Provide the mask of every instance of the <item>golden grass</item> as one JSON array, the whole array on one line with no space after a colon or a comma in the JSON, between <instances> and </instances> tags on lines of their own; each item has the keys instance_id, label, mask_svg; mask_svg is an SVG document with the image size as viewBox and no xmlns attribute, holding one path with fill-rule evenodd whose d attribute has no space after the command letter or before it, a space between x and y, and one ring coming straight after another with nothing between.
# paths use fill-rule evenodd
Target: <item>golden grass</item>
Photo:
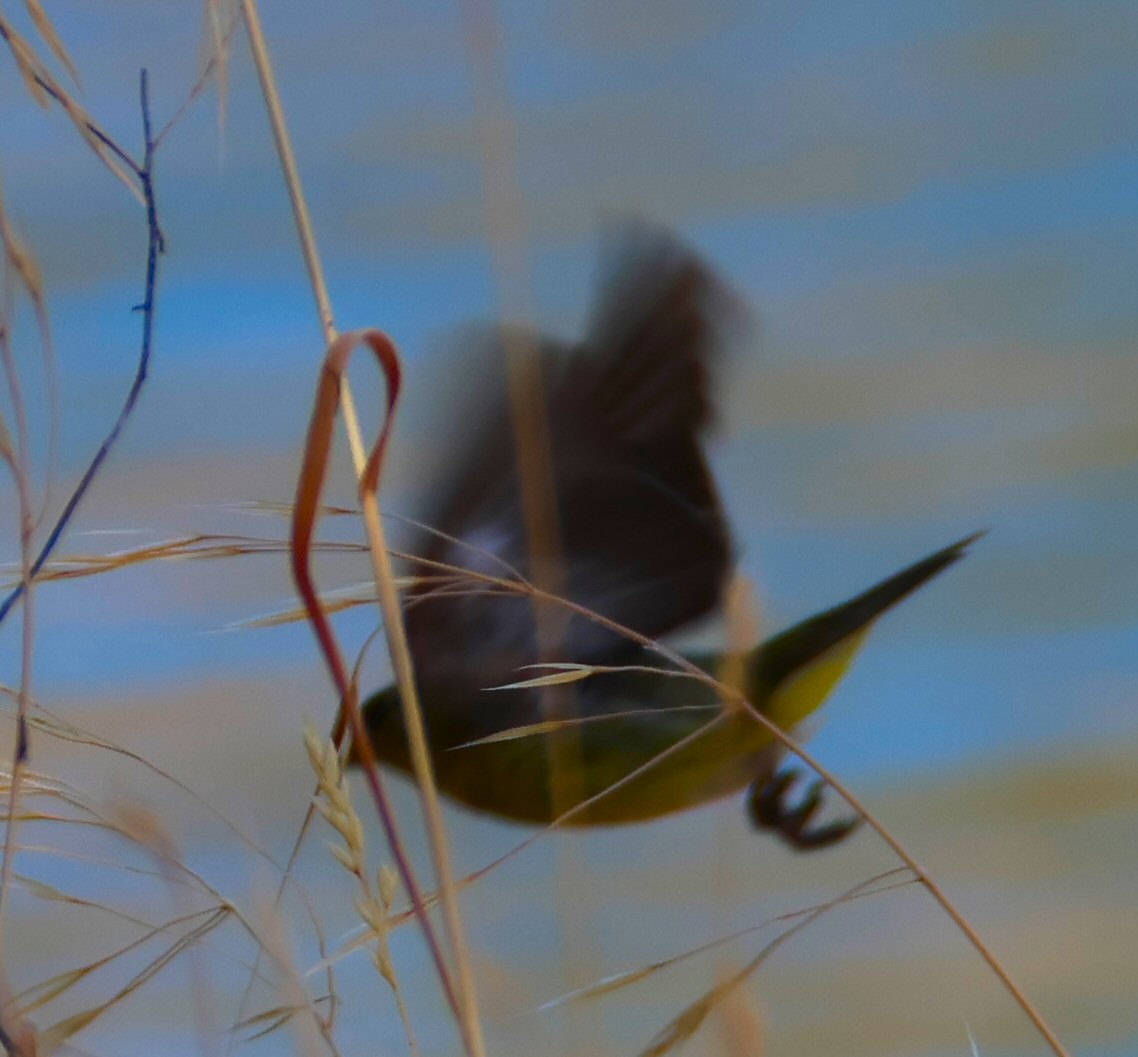
<instances>
[{"instance_id":1,"label":"golden grass","mask_svg":"<svg viewBox=\"0 0 1138 1057\"><path fill-rule=\"evenodd\" d=\"M331 740L324 740L310 725L305 732L305 746L318 783L317 809L342 839L342 844L329 844L329 852L353 877L360 891L354 903L361 919L371 932L374 942L373 963L393 993L410 1049L416 1055L418 1050L410 1015L390 952L389 941L392 911L399 884L397 874L387 865L380 866L373 881L368 871L363 827L352 805L348 783L341 764L339 751Z\"/></svg>"},{"instance_id":2,"label":"golden grass","mask_svg":"<svg viewBox=\"0 0 1138 1057\"><path fill-rule=\"evenodd\" d=\"M11 767L0 775L8 811L0 897L0 925L10 910L10 889L87 914L108 917L141 933L104 954L61 970L15 994L8 983L13 949L5 943L0 964L0 1035L9 1053L51 1052L134 996L169 967L206 949L214 957L234 959L216 940L222 926L234 926L255 946L255 961L238 961L250 978L274 989L280 1000L239 1018L233 1034L255 1037L304 1022L328 1052L337 1053L335 965L346 949L371 943L374 964L393 995L410 1049L416 1051L411 1011L391 954L388 936L401 924L415 920L423 930L469 1057L482 1057L485 1042L457 894L498 867L502 859L460 881L452 875L449 847L425 749L393 575L376 499L383 449L368 462L341 367L330 384L338 400L314 415L313 443L327 452L331 416L340 409L347 423L368 535L368 546L312 543L322 472L303 475L294 515L303 515L291 542L254 537L194 535L107 555L73 556L33 573L33 536L37 527L27 431L9 316L0 319L0 342L17 429L0 420L0 449L20 492L23 667L15 696L16 748ZM304 739L316 780L316 808L338 836L329 852L352 879L355 909L367 932L335 954L328 952L316 913L308 913L324 956L317 967L328 980L327 994L313 997L289 950L290 923L278 897L259 922L188 863L160 817L137 806L107 805L65 781L27 767L27 733L48 735L87 750L119 754L186 792L189 787L128 750L33 707L34 586L161 561L229 559L288 550L299 568L311 549L367 550L374 564L375 585L340 598L308 597L304 609L284 611L251 623L264 627L379 602L415 745L416 770L439 891L421 895L373 765L369 789L414 909L396 910L396 875L386 866L373 873L367 860L364 825L353 806L336 745L309 731ZM868 822L906 865L907 873L875 876L834 899L800 912L759 954L674 1015L641 1052L656 1057L688 1041L714 1012L721 1016L727 1053L759 1052L763 1020L741 997L741 988L775 950L832 909L864 895L919 881L941 904L1010 990L1011 981L928 874L846 788L782 731L771 732L819 771ZM497 251L501 301L513 310L528 303L512 141L490 9L466 3L462 8L481 109L488 193L487 230ZM151 209L146 305L153 309L155 259L161 238L149 181L149 155L175 127L148 136L146 163L135 163L103 131L54 75L37 47L0 15L0 33L32 99L58 105L105 166ZM40 880L13 864L31 854L68 857L155 882L179 910L158 921ZM264 90L327 345L345 362L347 353L340 342L254 2L245 0L241 9ZM677 655L556 597L556 584L486 576L440 564L436 573L457 590L520 592L589 617L656 649L675 668L659 674L703 680L740 708L737 673L703 673ZM50 338L42 283L33 255L11 227L0 201L0 232L7 268L38 319L42 364L51 371ZM213 52L186 102L196 99L210 77L223 83L236 17L212 2L206 8ZM644 981L710 946L622 973L550 1003L583 1002ZM535 539L555 533L539 464L524 473L532 503L526 515ZM37 0L28 5L42 45L77 79L65 46ZM65 841L93 832L112 849L130 848L151 865L69 849ZM522 396L517 407L523 451L542 452L542 423ZM224 822L243 847L273 869L283 893L293 864L280 865L232 823ZM347 723L357 723L354 683L328 652ZM522 679L517 685L556 686L592 674L579 666ZM1057 1055L1066 1051L1019 992L1016 998ZM31 826L63 835L62 840L33 845L21 836ZM441 907L448 948L435 938L428 907ZM518 393L536 391L517 350ZM51 1009L71 997L82 1006L51 1021ZM83 986L103 989L96 1001L74 998ZM125 982L110 984L120 965L127 965ZM541 832L518 845L512 856L545 835ZM396 403L393 384L386 431Z\"/></svg>"}]
</instances>

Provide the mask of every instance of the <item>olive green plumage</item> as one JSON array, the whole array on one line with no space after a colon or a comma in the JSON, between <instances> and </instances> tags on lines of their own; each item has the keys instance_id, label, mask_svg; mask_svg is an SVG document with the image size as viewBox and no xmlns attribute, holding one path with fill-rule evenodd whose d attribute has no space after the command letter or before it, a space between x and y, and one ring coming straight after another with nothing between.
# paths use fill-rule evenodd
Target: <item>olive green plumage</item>
<instances>
[{"instance_id":1,"label":"olive green plumage","mask_svg":"<svg viewBox=\"0 0 1138 1057\"><path fill-rule=\"evenodd\" d=\"M424 705L437 782L443 794L474 809L521 822L548 823L568 805L555 812L550 786L550 762L557 740L565 741L566 760L576 759L581 799L596 796L720 715L723 705L713 688L692 679L638 671L601 672L568 687L585 722L554 731L487 741L495 733L539 722L540 712L524 717L504 699L515 693L525 695L528 708L536 701L532 690L483 690L456 709L425 698ZM855 598L799 624L763 643L748 655L744 664L747 700L786 730L816 711L842 677L877 617L960 558L975 537L969 537L912 565ZM569 825L600 825L644 821L716 799L771 780L780 754L769 733L745 711L730 711L682 750L565 821ZM364 705L364 718L379 759L406 771L410 769L398 692L393 685L373 696ZM717 673L723 657L715 654L691 654L688 659L708 673ZM660 657L646 650L625 658L622 663L660 667Z\"/></svg>"},{"instance_id":2,"label":"olive green plumage","mask_svg":"<svg viewBox=\"0 0 1138 1057\"><path fill-rule=\"evenodd\" d=\"M485 577L533 579L506 384L484 381L486 358L475 369L466 351L456 367L482 386L478 401L453 418L463 431L444 479L431 490L438 502L423 521L440 531L426 538L405 603L405 620L438 786L455 801L504 818L540 824L609 788L669 748L669 757L572 816L572 824L611 824L656 817L752 787L752 818L801 848L831 842L849 830L845 825L809 829L817 797L814 790L795 808L785 803L787 781L775 774L781 752L764 728L739 708L725 715L714 688L693 679L626 670L600 672L566 687L490 690L534 675L525 667L543 660L616 668L659 665L660 656L579 612L562 618L555 657L538 650L534 600L525 593L487 589ZM531 395L545 406L558 537L553 569L561 595L587 610L653 641L718 609L734 563L730 532L703 452L702 436L714 416L710 381L727 342L741 331L739 303L698 259L666 233L635 223L608 241L601 288L584 340L573 347L534 336L541 366L542 390ZM744 688L749 700L783 728L791 728L823 703L877 617L961 556L972 536L898 573L867 592L768 641L744 659ZM398 695L392 686L367 700L363 715L378 759L403 770L410 769ZM503 735L545 721L549 702L573 723L524 736ZM459 567L483 578L456 584L439 571ZM714 725L680 750L671 748L709 722ZM690 658L714 675L718 657ZM500 335L491 334L482 344L500 355Z\"/></svg>"}]
</instances>

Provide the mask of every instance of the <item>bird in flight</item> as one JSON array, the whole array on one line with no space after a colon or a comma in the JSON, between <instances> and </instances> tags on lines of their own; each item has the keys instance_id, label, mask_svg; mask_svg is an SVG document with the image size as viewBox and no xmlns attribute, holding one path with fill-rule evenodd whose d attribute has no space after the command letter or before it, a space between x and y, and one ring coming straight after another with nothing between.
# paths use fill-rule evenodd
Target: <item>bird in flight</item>
<instances>
[{"instance_id":1,"label":"bird in flight","mask_svg":"<svg viewBox=\"0 0 1138 1057\"><path fill-rule=\"evenodd\" d=\"M436 488L430 538L412 569L415 584L404 597L406 627L436 780L442 793L474 810L529 824L606 825L646 821L746 790L751 822L803 850L825 846L845 837L857 819L817 822L823 790L819 780L795 798L796 769L781 767L785 749L745 708L732 707L714 683L660 671L663 658L649 643L720 609L734 563L731 536L701 442L713 420L712 381L738 319L737 302L706 265L671 235L647 224L630 224L609 242L600 289L584 339L573 346L529 334L541 371L535 398L544 414L556 540L535 549L529 537L510 403L504 391L483 398L481 414L465 420L461 448ZM819 707L847 669L876 618L964 555L973 535L918 561L857 596L772 637L740 658L741 693L780 728L789 730ZM362 714L377 759L409 773L411 766L398 690L392 685L367 699ZM572 609L521 588L544 569ZM717 673L724 657L706 652L686 658L704 672ZM553 618L555 655L541 635L541 620ZM541 670L548 661L577 666Z\"/></svg>"}]
</instances>

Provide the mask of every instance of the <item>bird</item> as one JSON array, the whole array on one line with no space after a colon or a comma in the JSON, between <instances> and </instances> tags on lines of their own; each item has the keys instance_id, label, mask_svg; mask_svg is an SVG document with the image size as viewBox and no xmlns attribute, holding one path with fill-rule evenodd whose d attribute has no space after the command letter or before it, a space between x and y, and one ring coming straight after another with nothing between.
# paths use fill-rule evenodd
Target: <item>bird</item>
<instances>
[{"instance_id":1,"label":"bird","mask_svg":"<svg viewBox=\"0 0 1138 1057\"><path fill-rule=\"evenodd\" d=\"M819 822L825 784L817 778L798 795L799 768L784 765L786 752L769 731L711 680L668 670L655 641L721 609L736 558L731 533L702 444L714 421L713 379L745 315L734 292L675 235L647 221L629 221L606 235L597 293L583 340L570 344L526 331L541 376L532 397L544 413L555 527L554 581L568 608L529 588L541 566L529 542L509 398L503 386L479 397L481 414L463 415L461 446L432 493L428 540L410 569L412 586L404 595L405 624L436 783L443 796L477 812L528 825L603 826L643 822L744 792L751 824L802 851L825 847L844 839L861 821L855 817ZM977 533L927 556L858 595L762 642L740 658L741 691L751 705L789 732L826 701L879 616L961 558ZM407 773L412 770L399 692L394 684L370 696L361 708L364 727L378 762ZM684 655L698 672L718 672L724 655L706 651ZM498 356L509 337L499 329L478 339ZM539 623L556 613L553 655Z\"/></svg>"}]
</instances>

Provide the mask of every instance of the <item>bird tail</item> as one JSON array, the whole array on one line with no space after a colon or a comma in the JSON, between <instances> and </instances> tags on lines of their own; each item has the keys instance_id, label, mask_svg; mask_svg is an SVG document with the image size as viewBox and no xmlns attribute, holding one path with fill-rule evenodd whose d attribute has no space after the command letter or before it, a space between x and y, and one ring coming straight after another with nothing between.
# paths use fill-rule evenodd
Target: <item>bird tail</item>
<instances>
[{"instance_id":1,"label":"bird tail","mask_svg":"<svg viewBox=\"0 0 1138 1057\"><path fill-rule=\"evenodd\" d=\"M820 706L846 671L876 618L961 558L972 543L981 536L982 532L969 536L921 560L893 575L858 596L803 622L772 638L760 648L753 672L753 700L758 707L783 729L793 726Z\"/></svg>"}]
</instances>

